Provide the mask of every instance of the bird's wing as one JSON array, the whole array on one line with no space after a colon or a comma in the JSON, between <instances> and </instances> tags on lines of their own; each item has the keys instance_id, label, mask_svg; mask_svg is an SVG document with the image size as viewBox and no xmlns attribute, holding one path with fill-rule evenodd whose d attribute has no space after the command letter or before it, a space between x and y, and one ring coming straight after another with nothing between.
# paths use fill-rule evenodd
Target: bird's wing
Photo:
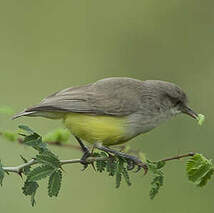
<instances>
[{"instance_id":1,"label":"bird's wing","mask_svg":"<svg viewBox=\"0 0 214 213\"><path fill-rule=\"evenodd\" d=\"M86 113L100 115L108 115L123 116L128 115L138 110L140 105L140 101L141 86L142 82L137 80L126 78L112 78L110 79L104 79L91 84L85 86L75 87L69 88L58 92L46 98L39 104L31 108L25 110L25 112L36 111L48 111L69 112Z\"/></svg>"}]
</instances>

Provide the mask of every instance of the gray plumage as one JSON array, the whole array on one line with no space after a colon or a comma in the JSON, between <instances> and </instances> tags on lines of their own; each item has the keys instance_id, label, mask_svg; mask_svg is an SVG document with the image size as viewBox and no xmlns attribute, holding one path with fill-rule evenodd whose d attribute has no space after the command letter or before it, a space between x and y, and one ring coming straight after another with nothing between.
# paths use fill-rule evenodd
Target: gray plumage
<instances>
[{"instance_id":1,"label":"gray plumage","mask_svg":"<svg viewBox=\"0 0 214 213\"><path fill-rule=\"evenodd\" d=\"M42 100L38 105L28 108L22 112L15 115L13 119L23 116L37 117L38 116L55 119L65 118L66 113L71 112L75 113L88 114L94 116L103 115L117 117L125 117L125 122L123 125L126 130L123 138L118 143L129 140L139 134L147 132L159 125L161 122L169 119L177 114L182 112L187 114L196 119L198 115L187 106L187 97L181 88L172 83L158 80L150 80L142 81L130 78L122 78L116 77L114 78L108 78L100 80L94 83L82 86L65 89L55 93Z\"/></svg>"},{"instance_id":2,"label":"gray plumage","mask_svg":"<svg viewBox=\"0 0 214 213\"><path fill-rule=\"evenodd\" d=\"M179 87L174 84L162 81L154 80L141 81L139 80L128 78L118 78L108 78L100 80L94 83L83 86L69 88L55 93L42 100L41 103L26 110L14 116L13 119L23 116L36 116L36 114L41 115L41 112L70 112L85 113L99 115L126 116L137 112L145 114L152 113L152 114L167 111L177 102L186 102L186 95Z\"/></svg>"}]
</instances>

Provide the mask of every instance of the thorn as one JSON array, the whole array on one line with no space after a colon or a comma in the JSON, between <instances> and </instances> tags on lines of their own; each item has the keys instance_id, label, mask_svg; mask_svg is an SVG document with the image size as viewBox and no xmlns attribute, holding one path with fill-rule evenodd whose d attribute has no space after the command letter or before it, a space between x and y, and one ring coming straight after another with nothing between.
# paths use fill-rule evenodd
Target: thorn
<instances>
[{"instance_id":1,"label":"thorn","mask_svg":"<svg viewBox=\"0 0 214 213\"><path fill-rule=\"evenodd\" d=\"M62 168L61 169L62 171L67 174L67 171Z\"/></svg>"},{"instance_id":2,"label":"thorn","mask_svg":"<svg viewBox=\"0 0 214 213\"><path fill-rule=\"evenodd\" d=\"M94 162L91 162L91 165L95 172L96 172L96 168L95 167Z\"/></svg>"},{"instance_id":3,"label":"thorn","mask_svg":"<svg viewBox=\"0 0 214 213\"><path fill-rule=\"evenodd\" d=\"M22 171L19 171L18 174L21 178L23 181Z\"/></svg>"},{"instance_id":4,"label":"thorn","mask_svg":"<svg viewBox=\"0 0 214 213\"><path fill-rule=\"evenodd\" d=\"M94 144L91 149L91 153L90 151L91 155L93 155L95 147Z\"/></svg>"},{"instance_id":5,"label":"thorn","mask_svg":"<svg viewBox=\"0 0 214 213\"><path fill-rule=\"evenodd\" d=\"M83 169L80 170L83 171L87 169L88 165L88 163L84 164L83 165Z\"/></svg>"},{"instance_id":6,"label":"thorn","mask_svg":"<svg viewBox=\"0 0 214 213\"><path fill-rule=\"evenodd\" d=\"M65 171L62 166L61 164L59 168L64 172L65 172Z\"/></svg>"}]
</instances>

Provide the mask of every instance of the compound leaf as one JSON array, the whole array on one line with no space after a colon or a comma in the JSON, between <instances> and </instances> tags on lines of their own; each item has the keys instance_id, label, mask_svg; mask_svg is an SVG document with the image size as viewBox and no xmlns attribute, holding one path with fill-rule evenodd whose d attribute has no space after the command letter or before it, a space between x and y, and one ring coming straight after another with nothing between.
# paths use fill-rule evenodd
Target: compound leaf
<instances>
[{"instance_id":1,"label":"compound leaf","mask_svg":"<svg viewBox=\"0 0 214 213\"><path fill-rule=\"evenodd\" d=\"M60 166L60 162L57 156L51 152L50 151L46 151L41 154L36 156L36 159L38 162L51 167L54 168L59 168Z\"/></svg>"},{"instance_id":2,"label":"compound leaf","mask_svg":"<svg viewBox=\"0 0 214 213\"><path fill-rule=\"evenodd\" d=\"M61 170L56 170L54 173L53 172L49 178L48 187L48 194L50 197L54 196L58 197L57 196L60 190L61 186L62 177L62 173Z\"/></svg>"},{"instance_id":3,"label":"compound leaf","mask_svg":"<svg viewBox=\"0 0 214 213\"><path fill-rule=\"evenodd\" d=\"M35 198L36 191L39 186L37 182L31 181L26 180L23 187L22 188L23 193L27 196L29 196L27 195L31 196L31 204L33 207L36 203Z\"/></svg>"},{"instance_id":4,"label":"compound leaf","mask_svg":"<svg viewBox=\"0 0 214 213\"><path fill-rule=\"evenodd\" d=\"M42 166L37 167L28 173L27 177L28 181L37 181L47 177L48 176L52 174L55 170L54 168L46 165Z\"/></svg>"},{"instance_id":5,"label":"compound leaf","mask_svg":"<svg viewBox=\"0 0 214 213\"><path fill-rule=\"evenodd\" d=\"M186 169L187 175L189 180L193 182L198 186L202 186L201 187L207 184L208 180L210 179L214 172L214 170L212 162L201 154L199 154L197 153L188 160L186 164Z\"/></svg>"}]
</instances>

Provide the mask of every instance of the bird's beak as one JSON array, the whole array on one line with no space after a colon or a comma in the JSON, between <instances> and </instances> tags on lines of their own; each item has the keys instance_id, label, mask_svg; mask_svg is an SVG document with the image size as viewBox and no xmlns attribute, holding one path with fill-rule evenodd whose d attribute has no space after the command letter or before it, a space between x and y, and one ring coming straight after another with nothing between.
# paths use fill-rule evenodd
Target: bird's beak
<instances>
[{"instance_id":1,"label":"bird's beak","mask_svg":"<svg viewBox=\"0 0 214 213\"><path fill-rule=\"evenodd\" d=\"M182 111L184 113L190 116L195 119L198 119L198 114L195 112L190 108L186 106L185 106Z\"/></svg>"}]
</instances>

